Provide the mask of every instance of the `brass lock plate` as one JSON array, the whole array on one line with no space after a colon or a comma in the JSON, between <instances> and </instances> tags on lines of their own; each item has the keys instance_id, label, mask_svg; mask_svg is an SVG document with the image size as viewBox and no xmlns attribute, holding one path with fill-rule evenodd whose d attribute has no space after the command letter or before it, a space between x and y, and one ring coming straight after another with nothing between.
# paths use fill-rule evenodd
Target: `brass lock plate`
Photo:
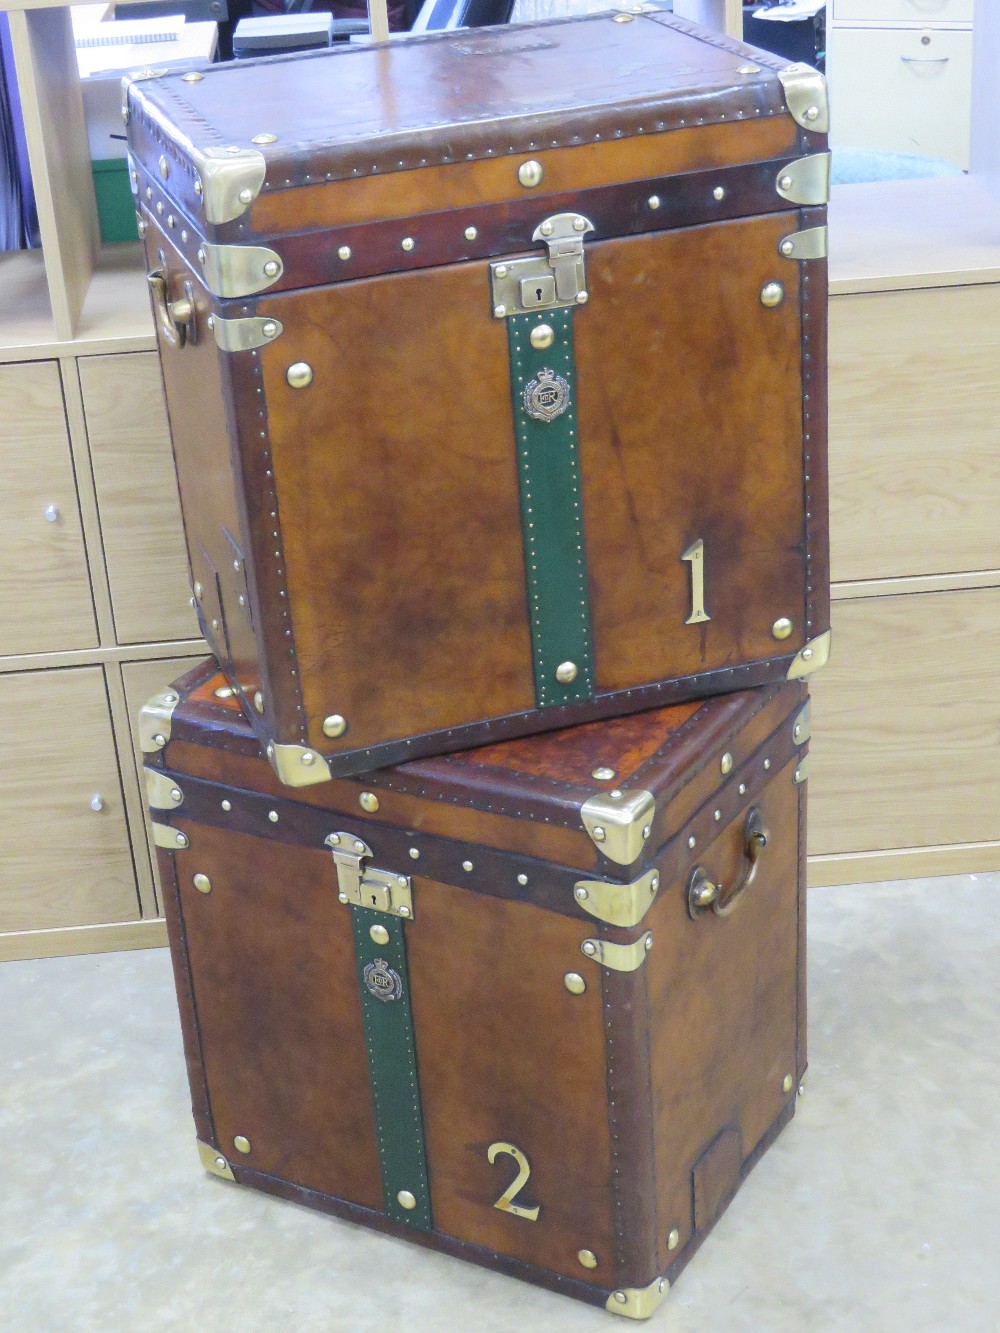
<instances>
[{"instance_id":1,"label":"brass lock plate","mask_svg":"<svg viewBox=\"0 0 1000 1333\"><path fill-rule=\"evenodd\" d=\"M348 833L333 833L325 841L331 849L338 877L338 896L341 903L407 919L414 918L411 877L365 865L374 853L363 841Z\"/></svg>"},{"instance_id":2,"label":"brass lock plate","mask_svg":"<svg viewBox=\"0 0 1000 1333\"><path fill-rule=\"evenodd\" d=\"M577 213L562 213L549 216L535 228L532 239L545 245L547 253L514 260L499 261L490 264L491 291L494 317L502 319L519 314L583 304L587 299L584 252L584 237L595 229L590 220Z\"/></svg>"}]
</instances>

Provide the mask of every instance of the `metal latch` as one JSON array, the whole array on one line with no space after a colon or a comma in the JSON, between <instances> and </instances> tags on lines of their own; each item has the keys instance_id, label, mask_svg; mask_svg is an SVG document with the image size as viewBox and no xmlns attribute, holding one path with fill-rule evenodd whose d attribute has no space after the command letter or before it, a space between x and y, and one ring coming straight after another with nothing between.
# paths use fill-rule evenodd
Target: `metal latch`
<instances>
[{"instance_id":1,"label":"metal latch","mask_svg":"<svg viewBox=\"0 0 1000 1333\"><path fill-rule=\"evenodd\" d=\"M331 833L324 841L331 849L337 872L340 903L363 907L369 910L409 919L413 918L412 890L410 877L364 865L373 855L371 848L362 840L349 833Z\"/></svg>"},{"instance_id":2,"label":"metal latch","mask_svg":"<svg viewBox=\"0 0 1000 1333\"><path fill-rule=\"evenodd\" d=\"M584 236L596 229L589 219L577 213L560 213L546 218L534 231L532 240L545 242L548 254L490 264L490 270L494 317L501 318L541 309L558 308L585 303L587 299L584 254Z\"/></svg>"}]
</instances>

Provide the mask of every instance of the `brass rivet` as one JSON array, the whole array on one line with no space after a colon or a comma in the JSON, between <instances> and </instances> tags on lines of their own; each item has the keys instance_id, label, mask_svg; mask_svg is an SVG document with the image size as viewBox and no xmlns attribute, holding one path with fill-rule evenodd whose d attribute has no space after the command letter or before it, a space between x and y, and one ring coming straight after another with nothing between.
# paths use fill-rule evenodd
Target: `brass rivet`
<instances>
[{"instance_id":1,"label":"brass rivet","mask_svg":"<svg viewBox=\"0 0 1000 1333\"><path fill-rule=\"evenodd\" d=\"M793 623L788 617L781 617L774 622L771 632L773 637L777 640L784 640L791 636L793 629Z\"/></svg>"},{"instance_id":2,"label":"brass rivet","mask_svg":"<svg viewBox=\"0 0 1000 1333\"><path fill-rule=\"evenodd\" d=\"M592 837L595 842L604 842L606 838L606 832L604 828L600 826L595 826L592 831Z\"/></svg>"},{"instance_id":3,"label":"brass rivet","mask_svg":"<svg viewBox=\"0 0 1000 1333\"><path fill-rule=\"evenodd\" d=\"M345 893L341 893L337 895L339 900L341 904L347 904L349 901L348 895Z\"/></svg>"},{"instance_id":4,"label":"brass rivet","mask_svg":"<svg viewBox=\"0 0 1000 1333\"><path fill-rule=\"evenodd\" d=\"M329 834L325 840L326 845L333 846L338 846L341 841L340 835L336 833Z\"/></svg>"},{"instance_id":5,"label":"brass rivet","mask_svg":"<svg viewBox=\"0 0 1000 1333\"><path fill-rule=\"evenodd\" d=\"M137 216L137 222L136 222L138 233L141 238L145 236L147 228L147 224L143 218Z\"/></svg>"},{"instance_id":6,"label":"brass rivet","mask_svg":"<svg viewBox=\"0 0 1000 1333\"><path fill-rule=\"evenodd\" d=\"M627 23L633 21L633 15L629 14L620 14L615 14L613 21L617 23ZM616 1299L618 1299L619 1294L616 1292Z\"/></svg>"},{"instance_id":7,"label":"brass rivet","mask_svg":"<svg viewBox=\"0 0 1000 1333\"><path fill-rule=\"evenodd\" d=\"M597 953L597 948L593 941L587 940L582 944L582 951L588 956L593 956Z\"/></svg>"},{"instance_id":8,"label":"brass rivet","mask_svg":"<svg viewBox=\"0 0 1000 1333\"><path fill-rule=\"evenodd\" d=\"M733 765L733 757L732 753L727 751L722 755L720 762L721 773L725 775L731 772Z\"/></svg>"},{"instance_id":9,"label":"brass rivet","mask_svg":"<svg viewBox=\"0 0 1000 1333\"><path fill-rule=\"evenodd\" d=\"M763 767L765 771L770 769L771 765L771 761L769 758L765 758L763 762Z\"/></svg>"},{"instance_id":10,"label":"brass rivet","mask_svg":"<svg viewBox=\"0 0 1000 1333\"><path fill-rule=\"evenodd\" d=\"M202 584L198 581L196 581L193 586L193 590L196 598L200 600L203 594L203 589Z\"/></svg>"},{"instance_id":11,"label":"brass rivet","mask_svg":"<svg viewBox=\"0 0 1000 1333\"><path fill-rule=\"evenodd\" d=\"M380 807L380 803L376 795L368 790L360 794L359 799L359 803L362 809L369 813L374 813L378 811Z\"/></svg>"},{"instance_id":12,"label":"brass rivet","mask_svg":"<svg viewBox=\"0 0 1000 1333\"><path fill-rule=\"evenodd\" d=\"M725 189L720 185L713 188L713 198L718 202L722 201L725 196Z\"/></svg>"},{"instance_id":13,"label":"brass rivet","mask_svg":"<svg viewBox=\"0 0 1000 1333\"><path fill-rule=\"evenodd\" d=\"M554 230L554 226L551 220L546 220L541 225L539 229L543 236L551 236Z\"/></svg>"},{"instance_id":14,"label":"brass rivet","mask_svg":"<svg viewBox=\"0 0 1000 1333\"><path fill-rule=\"evenodd\" d=\"M223 1171L227 1169L229 1165L227 1161L223 1156L219 1155L214 1159L216 1168L221 1171Z\"/></svg>"},{"instance_id":15,"label":"brass rivet","mask_svg":"<svg viewBox=\"0 0 1000 1333\"><path fill-rule=\"evenodd\" d=\"M166 156L160 156L158 164L159 173L162 178L166 179L169 173L169 163Z\"/></svg>"},{"instance_id":16,"label":"brass rivet","mask_svg":"<svg viewBox=\"0 0 1000 1333\"><path fill-rule=\"evenodd\" d=\"M248 205L253 202L254 196L253 191L249 188L245 188L239 191L238 198L243 205Z\"/></svg>"},{"instance_id":17,"label":"brass rivet","mask_svg":"<svg viewBox=\"0 0 1000 1333\"><path fill-rule=\"evenodd\" d=\"M235 1148L240 1152L248 1155L251 1151L251 1145L248 1139L242 1135L236 1135L233 1140Z\"/></svg>"},{"instance_id":18,"label":"brass rivet","mask_svg":"<svg viewBox=\"0 0 1000 1333\"><path fill-rule=\"evenodd\" d=\"M583 901L587 900L589 896L588 891L582 884L575 889L575 895L578 900Z\"/></svg>"},{"instance_id":19,"label":"brass rivet","mask_svg":"<svg viewBox=\"0 0 1000 1333\"><path fill-rule=\"evenodd\" d=\"M207 260L207 255L205 249L200 246L196 253L197 261L204 266Z\"/></svg>"},{"instance_id":20,"label":"brass rivet","mask_svg":"<svg viewBox=\"0 0 1000 1333\"><path fill-rule=\"evenodd\" d=\"M341 245L338 249L338 256L340 260L345 262L351 258L352 251L350 246L346 245Z\"/></svg>"},{"instance_id":21,"label":"brass rivet","mask_svg":"<svg viewBox=\"0 0 1000 1333\"><path fill-rule=\"evenodd\" d=\"M804 118L811 122L816 121L819 117L820 112L818 106L813 105L808 107L804 113Z\"/></svg>"},{"instance_id":22,"label":"brass rivet","mask_svg":"<svg viewBox=\"0 0 1000 1333\"><path fill-rule=\"evenodd\" d=\"M586 989L586 983L584 979L581 975L574 972L570 972L564 975L564 986L571 994L578 995L584 993Z\"/></svg>"},{"instance_id":23,"label":"brass rivet","mask_svg":"<svg viewBox=\"0 0 1000 1333\"><path fill-rule=\"evenodd\" d=\"M812 658L813 654L813 650L811 647L803 648L801 655L804 660L808 660Z\"/></svg>"},{"instance_id":24,"label":"brass rivet","mask_svg":"<svg viewBox=\"0 0 1000 1333\"><path fill-rule=\"evenodd\" d=\"M650 836L651 832L651 825L645 825L642 830L642 836L643 840L647 840Z\"/></svg>"},{"instance_id":25,"label":"brass rivet","mask_svg":"<svg viewBox=\"0 0 1000 1333\"><path fill-rule=\"evenodd\" d=\"M173 787L170 792L170 797L173 802L179 804L182 800L182 794L179 788Z\"/></svg>"},{"instance_id":26,"label":"brass rivet","mask_svg":"<svg viewBox=\"0 0 1000 1333\"><path fill-rule=\"evenodd\" d=\"M325 718L322 725L322 729L325 735L332 738L336 738L344 734L347 729L347 723L344 717L338 714L332 714Z\"/></svg>"},{"instance_id":27,"label":"brass rivet","mask_svg":"<svg viewBox=\"0 0 1000 1333\"><path fill-rule=\"evenodd\" d=\"M562 684L572 683L576 679L578 672L578 668L575 663L569 661L565 661L556 668L555 676L557 681Z\"/></svg>"},{"instance_id":28,"label":"brass rivet","mask_svg":"<svg viewBox=\"0 0 1000 1333\"><path fill-rule=\"evenodd\" d=\"M166 221L169 229L174 229L176 225L176 220L173 214L168 214Z\"/></svg>"},{"instance_id":29,"label":"brass rivet","mask_svg":"<svg viewBox=\"0 0 1000 1333\"><path fill-rule=\"evenodd\" d=\"M780 244L779 249L781 254L786 257L791 257L794 253L794 241L790 238L784 238Z\"/></svg>"},{"instance_id":30,"label":"brass rivet","mask_svg":"<svg viewBox=\"0 0 1000 1333\"><path fill-rule=\"evenodd\" d=\"M280 270L277 261L271 260L265 263L263 267L263 271L266 276L273 278L278 276Z\"/></svg>"},{"instance_id":31,"label":"brass rivet","mask_svg":"<svg viewBox=\"0 0 1000 1333\"><path fill-rule=\"evenodd\" d=\"M722 817L720 809L715 809L713 818L715 822L720 822Z\"/></svg>"},{"instance_id":32,"label":"brass rivet","mask_svg":"<svg viewBox=\"0 0 1000 1333\"><path fill-rule=\"evenodd\" d=\"M315 762L316 755L310 751L306 751L300 755L300 763L304 766L312 766Z\"/></svg>"},{"instance_id":33,"label":"brass rivet","mask_svg":"<svg viewBox=\"0 0 1000 1333\"><path fill-rule=\"evenodd\" d=\"M252 140L253 144L264 145L276 142L278 136L272 133L265 132L253 136Z\"/></svg>"},{"instance_id":34,"label":"brass rivet","mask_svg":"<svg viewBox=\"0 0 1000 1333\"><path fill-rule=\"evenodd\" d=\"M218 632L220 628L220 623L218 619L212 619L211 623L211 627L213 631Z\"/></svg>"},{"instance_id":35,"label":"brass rivet","mask_svg":"<svg viewBox=\"0 0 1000 1333\"><path fill-rule=\"evenodd\" d=\"M533 328L530 333L529 338L531 344L535 349L543 350L552 346L555 339L555 334L553 329L550 325L543 323Z\"/></svg>"},{"instance_id":36,"label":"brass rivet","mask_svg":"<svg viewBox=\"0 0 1000 1333\"><path fill-rule=\"evenodd\" d=\"M499 304L494 307L494 316L498 318L503 318L506 314L506 306L502 304Z\"/></svg>"},{"instance_id":37,"label":"brass rivet","mask_svg":"<svg viewBox=\"0 0 1000 1333\"><path fill-rule=\"evenodd\" d=\"M154 744L159 748L163 748L166 743L166 737L161 733L157 733L153 738ZM794 735L797 740L800 727L797 726Z\"/></svg>"},{"instance_id":38,"label":"brass rivet","mask_svg":"<svg viewBox=\"0 0 1000 1333\"><path fill-rule=\"evenodd\" d=\"M517 883L522 886L526 886L528 883L528 876L523 873L519 873L516 878L517 878Z\"/></svg>"},{"instance_id":39,"label":"brass rivet","mask_svg":"<svg viewBox=\"0 0 1000 1333\"><path fill-rule=\"evenodd\" d=\"M302 389L309 386L313 380L313 371L310 365L302 360L289 366L286 372L286 380L293 389Z\"/></svg>"},{"instance_id":40,"label":"brass rivet","mask_svg":"<svg viewBox=\"0 0 1000 1333\"><path fill-rule=\"evenodd\" d=\"M746 794L747 790L747 785L744 783L740 783L738 790L741 796Z\"/></svg>"},{"instance_id":41,"label":"brass rivet","mask_svg":"<svg viewBox=\"0 0 1000 1333\"><path fill-rule=\"evenodd\" d=\"M164 213L164 204L162 200L157 202L156 207L156 211L158 215L162 217Z\"/></svg>"},{"instance_id":42,"label":"brass rivet","mask_svg":"<svg viewBox=\"0 0 1000 1333\"><path fill-rule=\"evenodd\" d=\"M223 799L220 804L221 804L221 809L225 812L230 812L232 807L231 802L227 799Z\"/></svg>"},{"instance_id":43,"label":"brass rivet","mask_svg":"<svg viewBox=\"0 0 1000 1333\"><path fill-rule=\"evenodd\" d=\"M753 74L761 72L761 67L755 64L750 63L739 67L738 73L746 75Z\"/></svg>"},{"instance_id":44,"label":"brass rivet","mask_svg":"<svg viewBox=\"0 0 1000 1333\"><path fill-rule=\"evenodd\" d=\"M501 264L496 266L495 273L498 278L502 278L507 276L508 270L507 265Z\"/></svg>"},{"instance_id":45,"label":"brass rivet","mask_svg":"<svg viewBox=\"0 0 1000 1333\"><path fill-rule=\"evenodd\" d=\"M389 933L386 927L380 924L375 924L370 927L369 933L372 940L377 944L384 945L389 942Z\"/></svg>"},{"instance_id":46,"label":"brass rivet","mask_svg":"<svg viewBox=\"0 0 1000 1333\"><path fill-rule=\"evenodd\" d=\"M200 177L196 177L194 183L194 192L199 198L203 192L203 186Z\"/></svg>"},{"instance_id":47,"label":"brass rivet","mask_svg":"<svg viewBox=\"0 0 1000 1333\"><path fill-rule=\"evenodd\" d=\"M474 241L478 236L478 229L474 226L470 226L465 229L464 234L465 238L469 241Z\"/></svg>"},{"instance_id":48,"label":"brass rivet","mask_svg":"<svg viewBox=\"0 0 1000 1333\"><path fill-rule=\"evenodd\" d=\"M577 294L576 300L578 304L585 304L589 298L589 293L585 290L580 290Z\"/></svg>"},{"instance_id":49,"label":"brass rivet","mask_svg":"<svg viewBox=\"0 0 1000 1333\"><path fill-rule=\"evenodd\" d=\"M784 1077L782 1085L783 1091L787 1093L791 1091L794 1085L794 1080L793 1075L789 1074Z\"/></svg>"},{"instance_id":50,"label":"brass rivet","mask_svg":"<svg viewBox=\"0 0 1000 1333\"><path fill-rule=\"evenodd\" d=\"M196 873L193 877L192 882L197 891L203 894L207 894L211 892L211 883L208 876L202 873Z\"/></svg>"},{"instance_id":51,"label":"brass rivet","mask_svg":"<svg viewBox=\"0 0 1000 1333\"><path fill-rule=\"evenodd\" d=\"M678 1228L673 1228L670 1232L667 1238L667 1244L668 1250L673 1250L677 1248L680 1240L680 1234Z\"/></svg>"},{"instance_id":52,"label":"brass rivet","mask_svg":"<svg viewBox=\"0 0 1000 1333\"><path fill-rule=\"evenodd\" d=\"M615 1302L622 1305L627 1304L628 1298L624 1291L617 1290L613 1294L613 1298ZM615 15L615 21L628 21L629 16L625 15Z\"/></svg>"},{"instance_id":53,"label":"brass rivet","mask_svg":"<svg viewBox=\"0 0 1000 1333\"><path fill-rule=\"evenodd\" d=\"M264 336L268 338L273 338L278 334L279 328L278 324L272 320L265 320L261 326L261 331Z\"/></svg>"},{"instance_id":54,"label":"brass rivet","mask_svg":"<svg viewBox=\"0 0 1000 1333\"><path fill-rule=\"evenodd\" d=\"M587 222L584 218L577 216L579 217L574 218L572 225L574 230L578 232L584 232L587 227Z\"/></svg>"},{"instance_id":55,"label":"brass rivet","mask_svg":"<svg viewBox=\"0 0 1000 1333\"><path fill-rule=\"evenodd\" d=\"M176 836L176 844L178 847L183 849L188 847L189 843L189 839L185 833L177 831Z\"/></svg>"},{"instance_id":56,"label":"brass rivet","mask_svg":"<svg viewBox=\"0 0 1000 1333\"><path fill-rule=\"evenodd\" d=\"M763 305L768 308L775 308L781 305L784 299L785 294L783 284L773 281L765 284L760 293L760 300Z\"/></svg>"},{"instance_id":57,"label":"brass rivet","mask_svg":"<svg viewBox=\"0 0 1000 1333\"><path fill-rule=\"evenodd\" d=\"M784 174L779 180L778 184L781 190L788 191L792 189L793 185L793 177L789 174Z\"/></svg>"},{"instance_id":58,"label":"brass rivet","mask_svg":"<svg viewBox=\"0 0 1000 1333\"><path fill-rule=\"evenodd\" d=\"M415 847L410 847L408 850L408 854L410 858L415 860L420 858L420 851Z\"/></svg>"},{"instance_id":59,"label":"brass rivet","mask_svg":"<svg viewBox=\"0 0 1000 1333\"><path fill-rule=\"evenodd\" d=\"M473 871L473 862L469 860L465 860L462 864L462 868L466 873Z\"/></svg>"},{"instance_id":60,"label":"brass rivet","mask_svg":"<svg viewBox=\"0 0 1000 1333\"><path fill-rule=\"evenodd\" d=\"M578 1262L585 1268L590 1269L596 1268L598 1263L596 1255L590 1249L581 1249L577 1255Z\"/></svg>"},{"instance_id":61,"label":"brass rivet","mask_svg":"<svg viewBox=\"0 0 1000 1333\"><path fill-rule=\"evenodd\" d=\"M614 779L616 775L616 771L612 768L604 766L600 766L592 771L592 778L599 781L609 781Z\"/></svg>"},{"instance_id":62,"label":"brass rivet","mask_svg":"<svg viewBox=\"0 0 1000 1333\"><path fill-rule=\"evenodd\" d=\"M520 184L526 188L534 188L540 184L544 175L543 166L536 160L532 159L525 162L520 165L517 173Z\"/></svg>"},{"instance_id":63,"label":"brass rivet","mask_svg":"<svg viewBox=\"0 0 1000 1333\"><path fill-rule=\"evenodd\" d=\"M411 252L415 247L416 242L413 237L406 236L401 242L401 248L406 252Z\"/></svg>"},{"instance_id":64,"label":"brass rivet","mask_svg":"<svg viewBox=\"0 0 1000 1333\"><path fill-rule=\"evenodd\" d=\"M694 849L697 844L697 840L695 836L691 835L687 840L687 844L689 849Z\"/></svg>"},{"instance_id":65,"label":"brass rivet","mask_svg":"<svg viewBox=\"0 0 1000 1333\"><path fill-rule=\"evenodd\" d=\"M277 823L279 820L279 816L277 810L270 810L268 813L268 820L273 823Z\"/></svg>"},{"instance_id":66,"label":"brass rivet","mask_svg":"<svg viewBox=\"0 0 1000 1333\"><path fill-rule=\"evenodd\" d=\"M650 951L653 945L653 939L652 934L648 934L646 938L644 944L644 948L646 952Z\"/></svg>"},{"instance_id":67,"label":"brass rivet","mask_svg":"<svg viewBox=\"0 0 1000 1333\"><path fill-rule=\"evenodd\" d=\"M660 197L654 194L649 197L647 201L647 207L651 210L655 211L659 209L661 205Z\"/></svg>"},{"instance_id":68,"label":"brass rivet","mask_svg":"<svg viewBox=\"0 0 1000 1333\"><path fill-rule=\"evenodd\" d=\"M415 1208L417 1204L416 1198L412 1192L404 1189L397 1192L397 1200L404 1209L411 1210Z\"/></svg>"},{"instance_id":69,"label":"brass rivet","mask_svg":"<svg viewBox=\"0 0 1000 1333\"><path fill-rule=\"evenodd\" d=\"M255 710L260 714L263 714L264 710L264 702L262 694L260 691L256 691L253 697L253 702Z\"/></svg>"},{"instance_id":70,"label":"brass rivet","mask_svg":"<svg viewBox=\"0 0 1000 1333\"><path fill-rule=\"evenodd\" d=\"M192 71L182 75L182 81L190 83L201 81L204 77L202 73L196 71Z\"/></svg>"},{"instance_id":71,"label":"brass rivet","mask_svg":"<svg viewBox=\"0 0 1000 1333\"><path fill-rule=\"evenodd\" d=\"M401 917L409 917L410 913L410 908L405 905L401 905L398 909L398 915Z\"/></svg>"}]
</instances>

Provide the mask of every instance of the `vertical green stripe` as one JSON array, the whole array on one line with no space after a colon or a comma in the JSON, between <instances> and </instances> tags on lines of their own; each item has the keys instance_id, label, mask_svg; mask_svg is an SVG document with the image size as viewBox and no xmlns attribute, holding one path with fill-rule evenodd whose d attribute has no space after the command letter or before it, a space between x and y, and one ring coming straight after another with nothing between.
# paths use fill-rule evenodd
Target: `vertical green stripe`
<instances>
[{"instance_id":1,"label":"vertical green stripe","mask_svg":"<svg viewBox=\"0 0 1000 1333\"><path fill-rule=\"evenodd\" d=\"M531 619L536 698L539 708L589 699L594 689L590 617L579 472L573 346L573 309L566 308L507 318L512 393L517 439L523 538ZM547 370L569 385L569 406L550 422L531 417L523 400L527 386ZM541 324L549 325L555 336L551 346L542 350L531 346L530 332ZM560 684L555 673L562 663L574 663L578 672L572 681Z\"/></svg>"},{"instance_id":2,"label":"vertical green stripe","mask_svg":"<svg viewBox=\"0 0 1000 1333\"><path fill-rule=\"evenodd\" d=\"M356 906L351 911L363 1019L385 1210L390 1219L421 1230L430 1230L432 1225L404 936L403 919ZM387 989L393 998L381 999L371 993L364 974L368 965L375 967L376 980L395 973L401 993L395 996L391 975ZM376 944L369 935L372 925L383 925L389 933L388 943ZM417 1200L415 1208L403 1208L398 1199L399 1191L409 1191Z\"/></svg>"}]
</instances>

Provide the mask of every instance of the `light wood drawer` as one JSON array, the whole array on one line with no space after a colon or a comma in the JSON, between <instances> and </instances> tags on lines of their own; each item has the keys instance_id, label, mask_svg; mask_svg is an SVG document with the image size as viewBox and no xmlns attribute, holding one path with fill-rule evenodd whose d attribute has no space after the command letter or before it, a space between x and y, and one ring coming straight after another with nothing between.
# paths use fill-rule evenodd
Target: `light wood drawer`
<instances>
[{"instance_id":1,"label":"light wood drawer","mask_svg":"<svg viewBox=\"0 0 1000 1333\"><path fill-rule=\"evenodd\" d=\"M0 499L0 656L97 646L98 640L58 366L55 362L13 363L0 368L0 454L4 473Z\"/></svg>"},{"instance_id":2,"label":"light wood drawer","mask_svg":"<svg viewBox=\"0 0 1000 1333\"><path fill-rule=\"evenodd\" d=\"M145 795L145 782L143 774L143 756L140 748L138 732L138 715L143 704L155 693L204 660L206 653L192 657L127 663L121 667L130 723L133 754L141 792ZM137 853L143 837L148 847L157 899L158 910L162 911L162 900L157 872L157 860L153 846L148 816L144 820L140 838L138 829L133 831Z\"/></svg>"},{"instance_id":3,"label":"light wood drawer","mask_svg":"<svg viewBox=\"0 0 1000 1333\"><path fill-rule=\"evenodd\" d=\"M200 637L197 621L189 602L189 579L180 508L158 362L154 352L80 358L79 368L118 642L124 644Z\"/></svg>"},{"instance_id":4,"label":"light wood drawer","mask_svg":"<svg viewBox=\"0 0 1000 1333\"><path fill-rule=\"evenodd\" d=\"M810 767L809 852L817 854L983 842L1000 839L1000 688L1000 588L839 601L833 605L833 653L829 665L812 678L812 738Z\"/></svg>"},{"instance_id":5,"label":"light wood drawer","mask_svg":"<svg viewBox=\"0 0 1000 1333\"><path fill-rule=\"evenodd\" d=\"M928 24L972 24L974 0L834 0L832 14L834 22L858 22Z\"/></svg>"},{"instance_id":6,"label":"light wood drawer","mask_svg":"<svg viewBox=\"0 0 1000 1333\"><path fill-rule=\"evenodd\" d=\"M831 111L831 140L835 148L876 149L940 158L966 169L968 165L971 106L972 33L968 30L833 28L828 33L828 64Z\"/></svg>"},{"instance_id":7,"label":"light wood drawer","mask_svg":"<svg viewBox=\"0 0 1000 1333\"><path fill-rule=\"evenodd\" d=\"M139 908L103 669L91 667L0 675L0 800L3 852L0 862L0 932L138 920Z\"/></svg>"},{"instance_id":8,"label":"light wood drawer","mask_svg":"<svg viewBox=\"0 0 1000 1333\"><path fill-rule=\"evenodd\" d=\"M830 375L831 568L834 581L1000 569L1000 527L995 479L1000 442L1000 286L987 285L834 297L830 304Z\"/></svg>"}]
</instances>

